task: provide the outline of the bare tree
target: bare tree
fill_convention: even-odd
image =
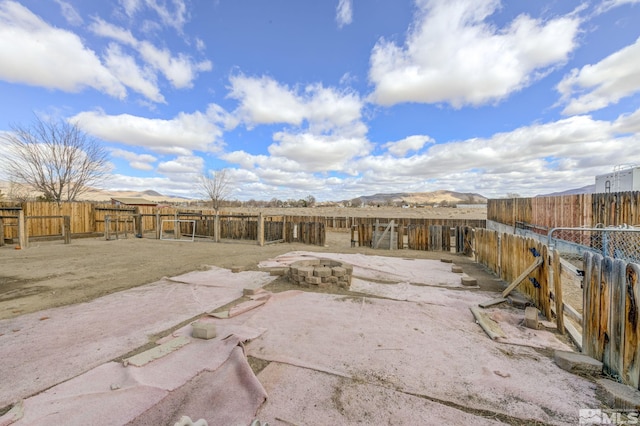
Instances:
[[[232,188],[231,189],[230,179],[226,169],[221,169],[216,171],[211,172],[210,175],[203,174],[200,178],[200,189],[204,197],[210,200],[214,209],[218,211],[222,203],[228,196],[231,192]]]
[[[54,122],[46,122],[37,117],[35,122],[28,126],[13,125],[11,131],[0,135],[0,139],[6,143],[8,154],[1,162],[10,181],[29,187],[41,193],[43,199],[59,203],[63,201],[73,201],[103,177],[107,170],[107,153],[98,141],[90,137],[80,129],[78,125],[64,121]]]

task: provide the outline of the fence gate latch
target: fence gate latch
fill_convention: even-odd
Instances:
[[[539,257],[540,255],[540,254],[535,247],[531,247],[529,250],[532,254],[535,257]]]

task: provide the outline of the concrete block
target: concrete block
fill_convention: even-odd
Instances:
[[[299,267],[298,270],[298,275],[302,277],[312,277],[314,272],[314,267],[310,266],[306,266],[304,267]]]
[[[329,276],[331,277],[326,277],[326,282],[334,284],[337,284],[338,282],[338,277],[336,276]]]
[[[337,277],[341,277],[346,275],[346,268],[342,267],[333,267],[332,270],[332,275]]]
[[[513,293],[507,297],[508,301],[512,306],[519,308],[525,308],[528,306],[532,306],[532,302],[524,296],[521,295],[516,293]]]
[[[231,268],[231,272],[233,273],[237,273],[242,272],[244,268],[240,266],[234,266]]]
[[[275,267],[277,268],[272,268],[270,271],[270,276],[283,276],[287,274],[288,270],[288,268],[284,267]]]
[[[463,268],[457,265],[452,265],[451,268],[451,272],[456,273],[463,273]]]
[[[640,410],[640,391],[630,386],[607,379],[598,379],[596,382],[606,405],[615,409]]]
[[[452,259],[442,258],[439,260],[444,263],[452,263]]]
[[[477,280],[474,278],[465,275],[461,277],[461,281],[462,285],[467,286],[476,286],[477,284]]]
[[[530,306],[525,309],[524,323],[525,327],[537,330],[539,328],[538,313],[538,309],[532,306]]]
[[[327,277],[332,275],[332,272],[331,268],[327,267],[316,267],[314,271],[314,276],[323,277]]]
[[[263,289],[259,287],[257,288],[244,288],[243,291],[243,295],[246,296],[250,296],[255,295],[263,291]]]
[[[192,337],[202,339],[206,339],[206,340],[214,338],[216,335],[216,328],[214,323],[201,321],[197,321],[192,324]]]
[[[554,355],[554,360],[557,365],[564,370],[565,370],[574,374],[590,376],[602,374],[603,363],[584,354],[568,351],[555,350]]]
[[[318,285],[322,282],[322,281],[321,277],[315,276],[309,276],[311,277],[306,277],[305,281],[309,284]]]

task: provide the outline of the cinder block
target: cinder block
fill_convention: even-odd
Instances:
[[[444,263],[452,263],[452,259],[445,258],[441,258],[440,261]]]
[[[233,273],[237,273],[242,272],[244,268],[240,266],[234,266],[231,268],[231,272]]]
[[[463,273],[463,271],[462,267],[456,265],[452,265],[451,270],[451,272],[456,273]]]
[[[331,277],[326,277],[326,282],[334,284],[337,284],[338,282],[338,277],[334,276],[329,276]]]
[[[532,306],[530,306],[525,309],[524,323],[525,327],[537,330],[539,328],[538,315],[538,309]]]
[[[213,339],[216,335],[216,328],[214,323],[210,322],[197,321],[192,324],[192,337],[202,339]]]
[[[603,363],[584,354],[568,351],[555,350],[554,355],[554,360],[557,365],[564,370],[568,371],[574,374],[592,376],[601,374],[603,366]]]

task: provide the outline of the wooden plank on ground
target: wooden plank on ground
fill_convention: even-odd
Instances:
[[[481,308],[485,308],[502,303],[507,301],[507,299],[502,297],[500,297],[498,298],[492,299],[488,301],[480,303],[479,305]]]
[[[475,318],[477,322],[489,337],[493,340],[500,338],[506,338],[504,331],[500,327],[497,322],[491,319],[486,313],[479,310],[478,307],[472,306],[470,309]]]

